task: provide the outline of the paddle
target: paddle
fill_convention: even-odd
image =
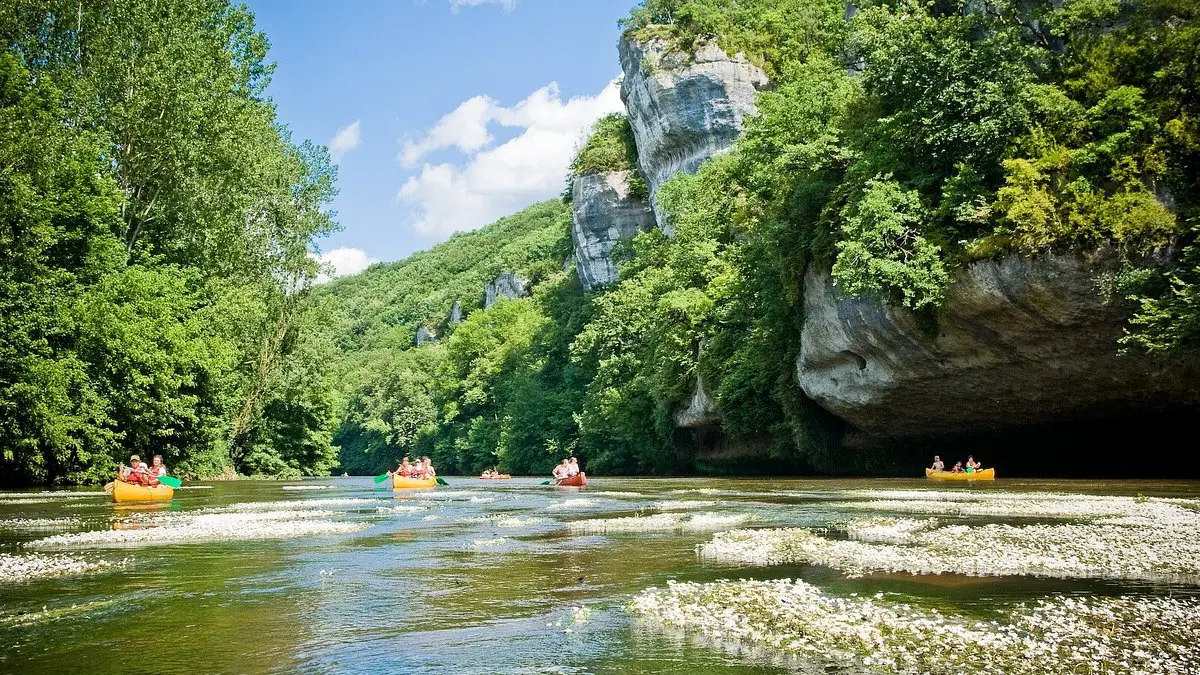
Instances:
[[[174,477],[168,476],[159,476],[157,479],[159,483],[167,486],[173,488],[179,488],[183,482],[179,479]]]
[[[448,483],[440,477],[436,477],[436,483],[439,485],[444,486],[448,486]]]

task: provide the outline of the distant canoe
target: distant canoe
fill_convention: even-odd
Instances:
[[[502,474],[494,477],[490,476],[486,477],[480,476],[479,479],[482,480],[502,480],[511,479],[511,475],[506,474]]]
[[[111,482],[112,490],[106,490],[113,502],[122,503],[131,502],[164,501],[172,499],[173,495],[173,489],[165,485],[159,485],[152,487],[128,483],[121,481]]]
[[[964,481],[990,481],[995,480],[995,469],[991,468],[980,470],[970,473],[963,472],[959,473],[944,471],[935,471],[929,468],[925,469],[927,479],[939,480]]]
[[[425,478],[419,479],[415,478],[411,478],[393,474],[392,479],[393,489],[400,489],[432,488],[437,486],[436,477]]]
[[[573,476],[564,479],[558,483],[558,486],[571,486],[582,487],[587,485],[587,481],[585,473],[581,472]]]

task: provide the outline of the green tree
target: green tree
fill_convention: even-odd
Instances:
[[[100,480],[130,451],[159,452],[185,476],[243,469],[247,433],[265,419],[296,418],[298,404],[321,418],[329,395],[297,396],[287,412],[269,405],[290,380],[277,374],[303,372],[304,350],[289,350],[292,319],[318,269],[309,252],[313,239],[336,227],[327,208],[336,174],[323,147],[293,143],[264,93],[271,67],[265,60],[267,43],[247,10],[222,0],[116,0],[94,3],[30,0],[0,6],[0,34],[6,45],[0,67],[0,150],[4,171],[0,192],[7,265],[0,283],[0,320],[8,329],[4,350],[14,358],[3,377],[2,403],[16,415],[5,433],[7,475],[21,482]],[[271,452],[283,458],[306,455],[287,443],[302,443],[295,434],[282,434]],[[318,451],[297,464],[305,472],[328,466]]]

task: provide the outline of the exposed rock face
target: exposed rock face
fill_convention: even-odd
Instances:
[[[450,311],[449,320],[449,325],[456,325],[462,321],[462,314],[461,301],[455,300]]]
[[[842,297],[826,272],[810,272],[805,281],[805,318],[797,367],[797,381],[809,397],[853,426],[862,445],[889,440],[928,439],[1098,418],[1109,415],[1200,408],[1200,368],[1195,364],[1164,364],[1139,355],[1117,356],[1118,342],[1128,310],[1117,303],[1105,304],[1095,285],[1095,276],[1116,264],[1110,251],[1086,255],[1019,257],[974,263],[956,274],[933,337],[923,329],[912,313],[871,299]]]
[[[415,343],[418,347],[425,342],[436,340],[436,334],[426,326],[422,325],[418,327],[415,337]]]
[[[619,51],[624,78],[621,89],[638,150],[638,164],[650,187],[651,203],[660,226],[669,236],[671,231],[657,202],[657,189],[675,172],[695,172],[704,160],[727,149],[742,130],[745,117],[756,112],[755,93],[769,84],[764,72],[739,54],[731,57],[715,44],[703,44],[692,54],[667,51],[667,43],[657,39],[643,43],[626,36],[620,40]]]
[[[686,407],[676,412],[674,418],[677,427],[694,429],[714,426],[719,424],[720,416],[713,398],[705,388],[703,379],[698,376],[693,392],[693,396]]]
[[[528,296],[528,281],[516,275],[509,273],[500,274],[494,281],[488,283],[485,290],[485,308],[490,308],[499,297],[513,299]]]
[[[655,225],[654,215],[646,198],[630,195],[630,181],[633,171],[623,171],[592,174],[574,177],[572,189],[572,238],[577,272],[585,289],[593,290],[617,280],[618,272],[611,255],[613,245]]]

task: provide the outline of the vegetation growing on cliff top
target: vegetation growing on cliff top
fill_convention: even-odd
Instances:
[[[685,50],[693,48],[700,39],[716,37],[719,45],[729,53],[742,53],[752,62],[763,67],[772,82],[786,76],[788,70],[814,54],[835,52],[845,40],[848,27],[844,20],[845,4],[839,0],[644,0],[620,25],[637,39],[665,38],[675,48]]]
[[[619,113],[611,113],[597,120],[592,127],[590,134],[573,159],[570,167],[573,174],[578,175],[614,171],[637,170],[637,152],[633,132],[626,115]]]
[[[601,118],[594,123],[587,138],[572,160],[563,197],[564,203],[571,203],[574,177],[599,173],[627,171],[632,172],[628,184],[630,197],[648,197],[648,186],[638,166],[636,145],[632,129],[626,114],[612,113]]]

